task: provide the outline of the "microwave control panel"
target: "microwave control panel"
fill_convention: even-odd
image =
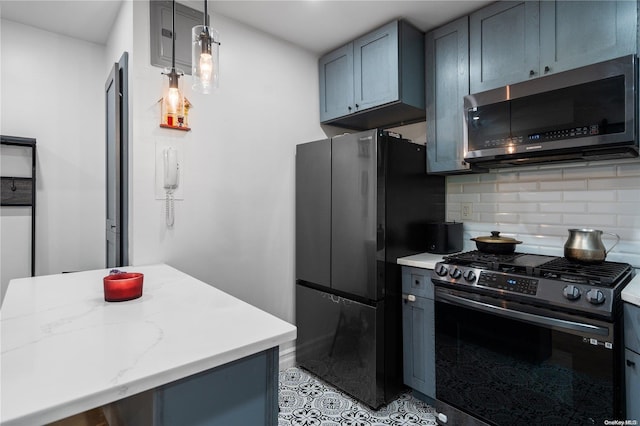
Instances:
[[[535,133],[528,135],[528,141],[533,142],[541,142],[562,139],[574,138],[597,135],[600,134],[599,125],[595,124],[593,125],[578,127],[567,129],[547,131],[542,133]]]

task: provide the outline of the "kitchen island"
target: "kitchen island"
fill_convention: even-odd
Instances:
[[[297,330],[294,326],[167,265],[122,268],[129,272],[144,273],[143,296],[137,299],[121,302],[105,302],[102,279],[110,271],[100,270],[11,280],[1,310],[1,396],[0,417],[2,426],[44,424],[98,407],[147,395],[150,402],[148,412],[136,415],[146,417],[144,423],[184,425],[214,421],[224,424],[273,424],[277,423],[278,345],[295,339]],[[238,413],[248,416],[244,422]]]

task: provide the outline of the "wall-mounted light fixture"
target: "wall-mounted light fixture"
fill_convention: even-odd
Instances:
[[[175,42],[176,38],[175,27],[175,0],[172,1],[172,30],[171,34],[172,40],[172,64],[171,68],[165,68],[162,74],[167,75],[169,81],[165,83],[163,92],[161,118],[161,127],[177,128],[183,130],[189,130],[188,124],[186,120],[186,114],[187,108],[185,108],[188,102],[184,97],[180,77],[184,75],[183,71],[175,68]]]
[[[207,10],[207,0],[204,0],[204,24],[192,27],[192,65],[193,89],[202,93],[207,94],[213,89],[219,87],[219,47],[220,45],[218,32],[209,25],[209,18]]]

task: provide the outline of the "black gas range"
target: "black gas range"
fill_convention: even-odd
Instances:
[[[448,256],[436,265],[431,277],[434,288],[435,370],[437,419],[439,424],[492,425],[539,424],[573,425],[602,424],[608,419],[625,418],[623,365],[622,311],[621,290],[634,276],[634,269],[628,264],[613,262],[594,264],[579,264],[560,257],[521,253],[494,255],[473,251]]]
[[[573,262],[561,257],[521,253],[505,254],[489,254],[478,251],[471,251],[447,256],[437,264],[432,277],[433,283],[465,290],[541,306],[545,306],[600,318],[612,319],[615,312],[614,303],[620,296],[621,289],[633,278],[634,269],[630,264],[614,262],[604,262],[597,264],[586,264]]]

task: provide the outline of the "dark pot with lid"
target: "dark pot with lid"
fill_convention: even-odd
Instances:
[[[470,239],[476,242],[476,246],[479,251],[490,254],[510,254],[515,252],[516,245],[523,242],[507,237],[501,237],[499,231],[492,231],[490,236],[483,236]]]

